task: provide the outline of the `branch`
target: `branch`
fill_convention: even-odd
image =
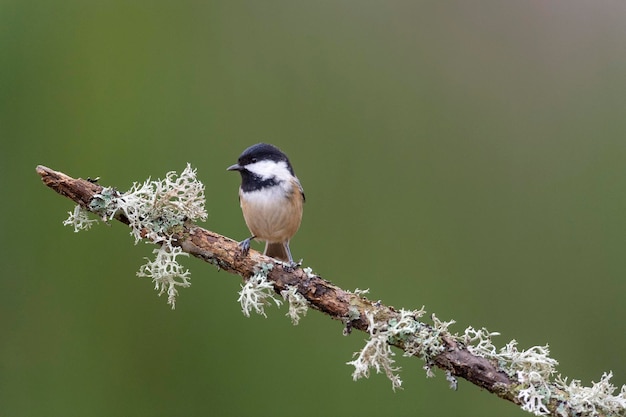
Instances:
[[[148,239],[162,246],[157,255],[176,257],[183,253],[192,255],[230,273],[242,276],[247,283],[240,295],[243,299],[263,283],[286,298],[304,299],[309,306],[343,323],[347,335],[353,328],[368,333],[371,339],[351,364],[355,366],[354,379],[369,375],[370,368],[385,372],[392,381],[393,387],[399,387],[401,382],[393,365],[391,346],[401,349],[406,356],[417,356],[425,361],[425,368],[430,377],[432,366],[444,370],[452,387],[456,387],[456,377],[460,377],[537,415],[570,416],[625,416],[626,385],[617,396],[611,395],[615,389],[609,382],[611,374],[604,374],[601,381],[589,388],[580,386],[580,381],[572,380],[569,384],[559,376],[552,383],[549,379],[557,362],[549,357],[547,346],[518,351],[514,340],[498,351],[491,341],[491,336],[498,334],[469,328],[461,335],[450,333],[447,329],[452,322],[442,322],[432,315],[433,325],[419,321],[424,312],[399,310],[362,297],[363,291],[347,291],[312,273],[310,269],[294,268],[252,250],[243,257],[237,241],[195,225],[190,219],[202,217],[204,198],[202,185],[195,180],[195,171],[190,171],[191,181],[182,181],[186,171],[177,179],[174,173],[168,174],[165,181],[135,184],[129,192],[123,194],[90,180],[76,179],[43,166],[37,166],[37,171],[45,185],[76,202],[82,209],[90,211],[107,220],[112,218],[131,226],[136,239]],[[177,271],[178,281],[173,278],[162,284],[162,292],[167,290],[172,304],[176,293],[176,286],[187,286],[187,272]],[[142,193],[151,206],[150,210],[161,210],[151,220],[146,213],[138,214],[135,199]],[[79,208],[69,219],[78,229],[81,223],[93,222],[80,217]],[[155,275],[153,263],[139,271],[148,276]],[[168,207],[178,209],[178,221],[171,221]],[[190,202],[186,200],[190,188],[195,193]],[[202,196],[202,208],[198,208],[198,198]],[[597,394],[597,398],[589,399],[591,391]]]

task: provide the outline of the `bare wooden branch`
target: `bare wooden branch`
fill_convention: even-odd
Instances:
[[[238,275],[246,279],[253,275],[257,266],[262,263],[274,263],[274,267],[269,273],[268,278],[272,280],[277,294],[291,286],[296,287],[298,292],[307,299],[312,307],[345,324],[347,330],[356,329],[367,332],[369,327],[366,312],[373,313],[377,320],[390,320],[399,318],[399,312],[392,307],[383,305],[342,289],[319,276],[308,274],[301,268],[291,268],[252,249],[246,257],[242,255],[237,241],[190,223],[184,226],[175,236],[174,244],[181,247],[183,251],[214,265],[230,273]],[[448,372],[453,376],[462,378],[502,398],[519,405],[520,401],[513,393],[518,383],[489,360],[472,354],[453,337],[445,335],[442,338],[445,348],[443,352],[433,357],[432,364]],[[36,170],[46,186],[69,198],[88,210],[93,197],[102,191],[103,187],[88,180],[76,179],[43,166],[38,166]],[[394,341],[392,345],[405,350],[403,341]],[[124,218],[117,218],[124,223]]]

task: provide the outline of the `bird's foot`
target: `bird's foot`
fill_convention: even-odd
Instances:
[[[293,272],[293,271],[302,265],[302,259],[297,262],[297,263],[292,259],[287,262],[283,262],[284,267],[285,271],[289,272]]]
[[[254,240],[254,236],[252,236],[238,243],[240,249],[243,256],[246,256],[248,253],[250,249],[250,243],[253,238]]]

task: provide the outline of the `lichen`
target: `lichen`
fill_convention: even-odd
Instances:
[[[567,379],[558,375],[555,379],[555,384],[557,388],[565,392],[566,396],[562,398],[565,401],[560,405],[560,415],[600,416],[622,416],[626,415],[626,385],[622,386],[620,391],[616,396],[615,393],[617,387],[610,383],[612,376],[612,372],[604,372],[599,382],[593,382],[591,387],[582,386],[581,381],[575,379],[568,383]],[[569,409],[569,414],[565,411]]]
[[[76,233],[83,230],[89,230],[94,224],[98,222],[96,219],[89,219],[88,215],[88,211],[79,205],[76,205],[73,212],[68,212],[69,216],[62,224],[66,226],[70,225],[74,227],[74,232]]]
[[[112,200],[107,211],[109,218],[119,211],[126,217],[136,243],[144,238],[148,238],[155,243],[170,239],[169,229],[175,226],[183,224],[185,220],[206,220],[207,215],[204,205],[204,185],[196,179],[196,171],[188,164],[180,176],[173,171],[166,174],[165,179],[153,181],[149,179],[142,183],[134,183],[129,191]]]
[[[152,252],[156,255],[154,260],[150,260],[138,270],[137,276],[151,278],[160,294],[167,292],[169,303],[174,309],[178,287],[189,287],[189,271],[180,265],[176,258],[185,254],[175,244],[175,234],[187,220],[206,220],[207,214],[205,209],[204,185],[196,179],[196,171],[188,164],[180,175],[175,172],[168,172],[164,179],[153,180],[149,179],[142,183],[135,183],[127,193],[120,193],[113,188],[106,187],[98,194],[93,197],[89,209],[106,221],[120,215],[128,221],[135,244],[144,239],[161,246]],[[87,219],[85,210],[78,206],[64,224],[74,226],[75,231],[88,229],[96,221]]]
[[[282,305],[282,301],[276,298],[273,284],[267,277],[274,264],[264,263],[258,266],[255,274],[246,281],[241,287],[238,300],[241,305],[243,314],[249,318],[252,310],[266,318],[265,307],[271,305],[272,301],[278,306]]]
[[[352,377],[355,381],[363,377],[368,378],[369,374],[370,368],[374,368],[377,373],[384,372],[390,380],[392,384],[392,389],[401,388],[402,381],[397,373],[400,368],[395,366],[393,356],[395,355],[388,342],[391,335],[385,323],[377,323],[372,312],[368,310],[365,314],[369,324],[368,329],[370,337],[361,351],[355,353],[356,359],[346,363],[355,367]]]
[[[181,248],[168,246],[167,244],[163,244],[159,249],[152,250],[155,255],[155,260],[146,259],[147,263],[141,266],[136,275],[140,277],[147,277],[152,279],[155,285],[155,289],[159,291],[159,296],[166,292],[168,296],[168,304],[175,308],[176,298],[178,294],[176,287],[188,287],[191,285],[189,281],[190,272],[177,262],[176,257],[181,256],[189,256]]]
[[[293,325],[298,325],[301,316],[305,316],[308,310],[308,302],[305,297],[300,294],[295,286],[288,286],[286,290],[282,290],[280,293],[283,299],[287,301],[289,306],[288,311],[286,315],[290,317]]]
[[[500,370],[506,373],[517,381],[514,391],[521,404],[522,409],[536,415],[544,415],[551,414],[550,406],[555,407],[553,413],[560,416],[585,416],[589,417],[612,416],[626,416],[626,385],[622,386],[620,393],[615,395],[616,387],[610,384],[611,372],[603,374],[601,380],[590,387],[583,387],[578,379],[568,383],[567,379],[558,374],[552,381],[558,362],[551,357],[548,346],[534,346],[525,350],[519,350],[514,339],[498,350],[492,341],[492,337],[500,334],[483,328],[479,330],[470,327],[465,330],[464,335],[456,337],[472,354],[493,360],[498,364]]]
[[[418,356],[424,360],[427,376],[433,376],[434,358],[445,351],[443,336],[454,338],[460,346],[476,356],[486,358],[498,365],[499,370],[510,376],[515,383],[509,388],[519,401],[522,409],[536,415],[545,415],[598,417],[609,416],[626,417],[626,385],[616,394],[617,388],[610,383],[612,372],[604,373],[600,381],[584,388],[578,380],[569,381],[559,375],[552,381],[558,362],[551,357],[548,346],[534,346],[524,350],[519,350],[515,339],[498,349],[491,338],[500,334],[483,328],[479,329],[468,327],[462,335],[450,334],[449,327],[454,321],[443,321],[432,315],[433,325],[428,325],[417,320],[425,314],[423,309],[415,311],[399,310],[399,316],[383,320],[370,310],[364,312],[368,322],[369,338],[361,351],[355,353],[356,359],[347,363],[354,366],[353,380],[369,376],[370,369],[385,373],[392,383],[392,389],[400,388],[402,383],[398,373],[401,369],[395,365],[391,344],[402,347],[405,356]],[[451,388],[456,389],[458,380],[447,370],[446,376]]]

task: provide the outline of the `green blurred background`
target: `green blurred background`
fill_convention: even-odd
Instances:
[[[308,195],[302,228],[291,244],[294,255],[326,278],[347,289],[371,288],[370,297],[400,308],[425,307],[443,320],[456,319],[455,332],[471,325],[501,332],[499,346],[515,338],[522,348],[548,343],[562,373],[588,384],[613,369],[617,386],[626,383],[626,302],[626,2],[569,0],[509,2],[493,1],[96,1],[0,0],[0,106],[2,217],[0,316],[0,416],[403,416],[528,415],[515,407],[461,380],[457,393],[449,389],[442,373],[427,381],[420,360],[398,357],[405,389],[394,393],[383,374],[353,383],[347,361],[364,345],[364,333],[343,337],[341,324],[313,311],[295,328],[283,308],[269,308],[269,317],[244,318],[236,301],[241,280],[194,259],[183,260],[192,272],[192,288],[181,290],[174,312],[148,281],[134,275],[154,247],[133,242],[123,224],[101,225],[78,235],[60,224],[74,205],[41,185],[34,168],[40,163],[78,177],[101,176],[101,183],[125,190],[133,183],[193,164],[206,187],[208,228],[240,240],[248,235],[237,202],[238,176],[225,170],[245,147],[260,141],[275,143],[289,155]]]

